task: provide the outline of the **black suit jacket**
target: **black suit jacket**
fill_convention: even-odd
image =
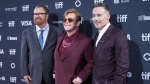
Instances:
[[[48,34],[45,45],[43,49],[44,50],[41,50],[37,35],[36,30],[36,26],[33,26],[24,30],[22,35],[21,48],[21,58],[20,62],[21,68],[21,76],[30,75],[32,80],[29,82],[32,84],[40,84],[42,79],[42,74],[44,79],[46,83],[47,84],[54,84],[54,79],[53,81],[52,75],[54,63],[54,51],[56,46],[57,40],[58,35],[63,32],[60,29],[54,26],[50,25],[49,33]]]

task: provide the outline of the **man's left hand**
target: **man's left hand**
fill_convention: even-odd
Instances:
[[[73,82],[75,84],[80,84],[84,81],[80,78],[78,77],[74,79]]]

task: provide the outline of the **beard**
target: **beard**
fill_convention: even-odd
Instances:
[[[39,26],[45,23],[46,21],[46,19],[43,19],[38,17],[34,19],[34,23]]]

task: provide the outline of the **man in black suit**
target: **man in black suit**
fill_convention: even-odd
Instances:
[[[56,46],[57,40],[58,35],[63,32],[60,29],[54,26],[48,24],[49,10],[45,5],[37,5],[34,10],[33,17],[34,15],[34,21],[35,25],[24,30],[22,35],[21,48],[21,61],[20,59],[21,65],[21,74],[24,78],[27,84],[54,84],[54,80],[52,76],[54,64],[54,50]]]

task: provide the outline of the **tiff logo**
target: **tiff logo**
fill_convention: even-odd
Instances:
[[[145,53],[143,56],[144,60],[146,61],[150,61],[150,53]]]
[[[125,3],[129,2],[129,0],[114,0],[114,4]],[[121,1],[121,2],[120,3],[120,1]]]
[[[5,11],[17,11],[17,7],[13,7],[11,8],[5,8]]]
[[[103,0],[94,0],[95,5],[97,3],[103,3],[105,1]]]
[[[2,27],[3,22],[0,22],[0,27]]]
[[[0,62],[0,68],[2,68],[3,64],[3,62]]]
[[[55,7],[56,9],[60,9],[63,8],[63,2],[55,2]]]
[[[80,0],[76,0],[75,2],[75,6],[78,7],[82,6],[81,5],[81,1]]]
[[[116,4],[120,3],[119,0],[114,0],[114,4]]]
[[[17,77],[10,77],[10,82],[16,83]]]
[[[142,33],[142,37],[141,35],[142,38],[142,41],[150,41],[150,33]]]
[[[2,37],[0,34],[0,42],[2,38]]]
[[[1,78],[0,76],[0,80],[5,81],[5,77],[3,75]]]
[[[13,37],[9,36],[8,35],[7,40],[17,40],[17,37]]]
[[[149,20],[150,20],[150,16],[142,15],[140,16],[138,16],[138,20],[141,21],[146,20],[144,21]]]
[[[29,11],[29,5],[22,5],[22,11]]]
[[[150,72],[142,72],[142,74],[141,75],[143,80],[149,80],[150,76]]]
[[[125,15],[117,15],[117,21],[118,23],[122,22],[126,22],[127,21],[128,15],[127,14]]]
[[[150,0],[141,0],[144,1],[150,1]]]
[[[15,23],[15,21],[8,21],[8,26],[10,27],[14,27]]]
[[[10,55],[15,55],[16,51],[16,49],[9,49]]]
[[[32,24],[31,20],[26,20],[28,21],[21,21],[22,26],[32,26]]]
[[[4,54],[4,50],[2,49],[0,49],[0,54]]]

